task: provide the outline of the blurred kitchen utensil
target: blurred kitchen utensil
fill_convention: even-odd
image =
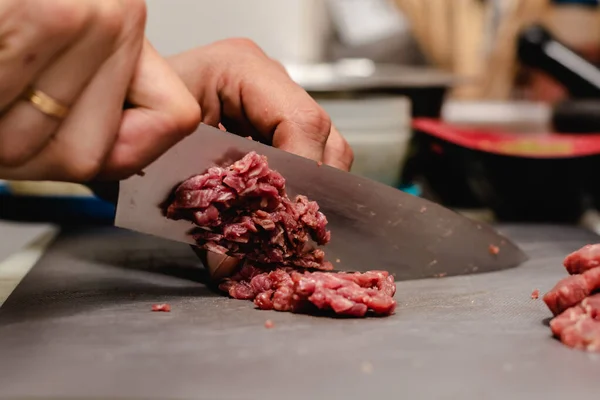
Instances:
[[[559,40],[546,29],[539,25],[533,25],[522,31],[518,38],[518,56],[520,61],[528,66],[542,70],[562,84],[574,98],[593,98],[600,99],[600,69],[575,52]]]

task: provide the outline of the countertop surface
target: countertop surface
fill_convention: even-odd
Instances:
[[[39,259],[47,247],[58,232],[58,228],[50,224],[38,223],[19,223],[0,220],[0,306]]]
[[[252,303],[218,296],[203,285],[204,276],[193,253],[187,246],[113,229],[90,229],[64,232],[0,309],[0,398],[31,397],[38,399],[62,398],[165,399],[354,399],[377,398],[436,399],[535,399],[596,398],[600,388],[600,356],[568,349],[552,338],[547,324],[550,314],[541,299],[533,300],[529,296],[536,287],[542,294],[567,274],[561,264],[565,255],[585,244],[598,241],[598,236],[582,229],[547,226],[500,226],[500,230],[521,245],[532,259],[520,267],[498,272],[446,278],[398,282],[398,312],[390,317],[361,320],[325,318],[255,310]],[[168,302],[173,307],[170,313],[151,313],[152,303]],[[272,330],[264,327],[267,318],[275,322]]]

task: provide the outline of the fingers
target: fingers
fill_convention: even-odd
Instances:
[[[149,44],[145,42],[128,95],[127,100],[134,107],[125,111],[117,140],[107,159],[101,174],[102,179],[119,179],[137,173],[145,166],[153,161],[169,148],[196,129],[201,120],[200,109],[197,102],[177,75]]]
[[[73,7],[71,1],[47,1],[5,0],[0,3],[0,110],[5,108],[23,93],[33,78],[66,48],[78,39],[78,35],[86,28],[91,17],[90,8],[84,5]]]
[[[205,122],[214,126],[220,120],[232,132],[245,136],[260,136],[263,142],[307,158],[328,163],[342,169],[348,169],[352,162],[352,153],[345,141],[332,126],[329,116],[299,85],[292,81],[284,67],[278,62],[269,58],[260,48],[250,41],[241,39],[222,41],[187,52],[170,58],[170,64],[183,79],[200,104]]]
[[[93,78],[78,97],[69,114],[45,148],[34,158],[15,168],[0,167],[0,176],[10,179],[25,179],[60,180],[76,182],[86,182],[97,174],[109,149],[114,143],[121,119],[122,109],[128,87],[134,72],[143,41],[144,25],[144,18],[131,17],[122,22],[121,29],[122,34],[117,40],[112,54],[103,62]],[[127,0],[128,7],[135,7],[136,2]],[[139,7],[145,7],[144,2],[137,2]],[[137,11],[143,13],[144,8]]]
[[[273,145],[278,148],[304,157],[318,161],[323,161],[325,148],[331,129],[331,121],[327,115],[316,103],[312,104],[308,103],[305,107],[285,114],[276,125],[273,137]]]
[[[300,87],[296,84],[275,64],[268,63],[261,66],[260,71],[253,75],[242,78],[237,84],[232,84],[220,88],[222,112],[225,117],[239,121],[248,121],[254,128],[258,132],[275,146],[301,156],[319,161],[323,160],[325,146],[330,133],[331,123],[329,117],[321,107]]]
[[[218,76],[216,69],[212,68],[201,70],[202,66],[207,61],[202,59],[202,46],[170,57],[166,61],[174,72],[178,75],[200,107],[201,111],[201,122],[216,127],[222,122],[221,107],[217,86]]]
[[[98,8],[79,40],[67,49],[38,75],[34,77],[32,86],[46,94],[62,105],[72,105],[104,62],[113,52],[122,27],[121,6],[118,2],[102,2],[103,6]],[[40,152],[47,144],[61,123],[60,119],[54,118],[43,113],[27,101],[19,101],[7,110],[0,121],[0,144],[1,152],[0,163],[9,166],[22,165]],[[68,126],[74,123],[65,121]],[[105,83],[111,85],[110,81]]]
[[[333,125],[325,149],[323,162],[328,165],[346,171],[350,171],[354,158],[354,154],[352,149],[348,143]]]

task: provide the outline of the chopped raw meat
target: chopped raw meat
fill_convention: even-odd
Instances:
[[[565,259],[563,264],[570,274],[580,274],[586,271],[600,266],[600,244],[595,244],[593,245],[587,245],[576,251],[568,255]]]
[[[324,252],[312,244],[324,245],[330,241],[330,233],[326,230],[327,220],[316,203],[300,195],[293,200],[289,199],[285,191],[285,179],[277,172],[269,169],[266,157],[251,152],[227,168],[213,167],[207,173],[191,177],[177,187],[173,200],[166,210],[166,216],[171,219],[182,219],[192,221],[197,227],[191,233],[199,246],[210,251],[250,260],[259,263],[329,270],[334,267],[324,259]]]
[[[384,271],[371,271],[363,273],[297,272],[291,268],[277,268],[267,271],[246,263],[237,274],[221,283],[220,289],[229,293],[231,297],[241,299],[253,299],[256,306],[261,309],[273,309],[279,311],[306,312],[315,307],[321,310],[332,310],[337,314],[358,317],[365,316],[369,310],[376,315],[388,315],[394,312],[396,303],[393,298],[396,288],[393,277]]]
[[[285,178],[269,168],[266,157],[251,152],[227,168],[210,168],[207,173],[189,178],[176,188],[171,202],[166,209],[166,217],[173,219],[181,219],[193,222],[197,226],[191,231],[199,246],[210,251],[228,255],[245,260],[235,275],[221,282],[219,288],[234,298],[252,300],[258,308],[281,311],[306,312],[313,310],[327,310],[342,315],[360,317],[370,312],[376,315],[391,315],[397,305],[393,298],[396,288],[393,276],[384,271],[371,271],[363,273],[327,273],[305,269],[330,270],[334,267],[325,260],[325,252],[315,246],[327,244],[330,240],[326,217],[320,212],[318,204],[300,195],[293,200],[289,199],[285,190]]]
[[[567,309],[550,322],[552,333],[562,341],[566,345],[573,348],[591,351],[600,351],[600,293],[586,298],[577,305]]]
[[[169,304],[156,304],[152,305],[152,311],[155,312],[170,312],[171,310],[171,308]]]
[[[500,250],[498,246],[492,245],[491,246],[490,244],[489,249],[490,254],[495,255],[499,254]]]
[[[270,329],[274,327],[274,325],[273,321],[269,320],[265,321],[265,328]]]
[[[534,299],[538,299],[539,297],[539,289],[534,289],[531,294],[531,298]]]
[[[580,275],[575,275],[564,278],[557,283],[554,288],[544,295],[543,300],[555,316],[569,308],[576,305],[588,296],[600,288],[600,268],[596,268],[587,271]]]

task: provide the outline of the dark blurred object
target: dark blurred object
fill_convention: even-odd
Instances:
[[[468,183],[467,178],[464,172],[467,167],[459,149],[454,146],[447,148],[432,143],[429,137],[424,133],[418,130],[414,131],[410,146],[410,155],[405,163],[401,179],[402,184],[412,182],[418,184],[421,188],[423,197],[451,208],[474,209],[484,208],[484,205],[472,190]]]
[[[578,5],[583,6],[596,7],[600,4],[598,0],[552,0],[552,3],[556,5]]]
[[[597,183],[595,171],[600,170],[600,135],[561,135],[545,133],[524,133],[504,132],[496,130],[470,129],[429,119],[415,119],[414,126],[421,134],[422,145],[431,147],[437,158],[445,158],[454,165],[454,174],[464,176],[468,187],[480,203],[492,209],[499,220],[506,221],[576,223],[592,201],[596,203],[600,201],[600,187]]]
[[[596,100],[567,100],[557,103],[554,107],[552,115],[552,126],[557,133],[563,133],[567,134],[578,133],[600,133],[600,99]]]
[[[431,145],[430,135],[415,129],[411,156],[406,163],[403,173],[402,182],[416,182],[423,188],[423,196],[452,208],[469,209],[478,209],[485,208],[486,204],[475,192],[468,181],[468,177],[465,171],[469,168],[459,149],[445,151],[439,146]],[[492,127],[519,132],[526,132],[549,129],[545,124],[550,119],[550,110],[546,105],[527,102],[517,102],[513,103],[477,101],[450,101],[444,105],[442,117],[446,121],[457,125],[464,126],[487,128]]]
[[[0,219],[28,222],[49,222],[58,224],[77,225],[87,225],[91,224],[108,225],[114,224],[115,206],[111,203],[92,196],[88,197],[74,196],[16,196],[6,193],[0,195]]]
[[[600,98],[600,69],[577,53],[561,42],[546,29],[539,25],[533,25],[522,31],[518,38],[518,47],[517,52],[519,60],[527,66],[541,70],[555,79],[563,85],[573,98]]]

